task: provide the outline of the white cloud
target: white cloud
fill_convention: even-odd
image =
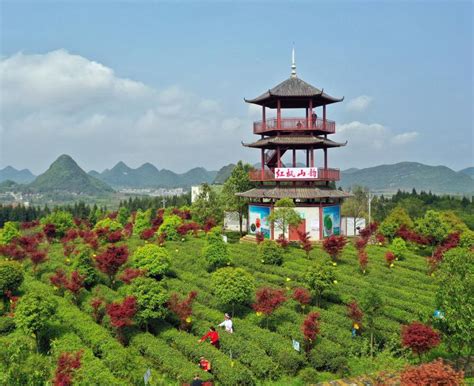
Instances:
[[[413,141],[418,137],[419,133],[415,131],[411,131],[413,132],[408,132],[396,135],[392,138],[392,143],[399,145],[403,145],[409,143]]]
[[[346,108],[348,111],[359,112],[365,111],[370,105],[372,103],[373,99],[372,97],[365,95],[361,95],[347,102]]]
[[[0,164],[34,168],[34,172],[42,172],[60,154],[69,153],[85,168],[103,169],[122,159],[134,166],[148,161],[154,163],[160,168],[165,167],[177,170],[184,170],[197,165],[217,167],[244,156],[240,141],[251,132],[251,126],[245,126],[240,118],[226,113],[221,107],[219,101],[199,96],[177,85],[161,90],[157,90],[140,82],[119,77],[108,67],[78,55],[71,54],[62,49],[44,54],[30,55],[19,53],[0,61],[0,75],[2,91],[1,110]]]

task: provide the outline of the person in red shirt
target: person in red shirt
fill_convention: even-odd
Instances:
[[[210,373],[211,371],[211,365],[210,361],[206,359],[202,356],[200,358],[199,365],[202,370]]]
[[[209,338],[211,345],[213,345],[215,348],[220,349],[219,335],[215,328],[216,327],[211,326],[208,333],[206,334],[199,340],[197,341],[200,343],[208,339]]]

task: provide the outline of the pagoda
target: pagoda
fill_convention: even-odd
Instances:
[[[260,136],[256,142],[242,144],[246,147],[260,149],[260,167],[250,172],[250,180],[257,183],[257,187],[237,195],[250,199],[248,220],[250,237],[260,232],[268,239],[275,239],[279,237],[267,219],[276,201],[282,198],[291,198],[295,203],[295,209],[303,219],[297,229],[290,228],[287,233],[290,240],[298,240],[298,231],[308,232],[313,241],[335,234],[340,234],[341,225],[340,208],[343,199],[351,194],[335,189],[335,182],[341,178],[339,169],[329,168],[328,159],[328,149],[344,146],[348,143],[339,143],[327,138],[336,131],[335,122],[327,119],[326,106],[335,103],[341,102],[343,98],[335,98],[297,77],[293,49],[291,74],[289,78],[256,98],[245,101],[262,107],[262,120],[253,123],[253,133]],[[302,116],[294,117],[286,112],[291,109],[299,109]],[[276,110],[276,116],[267,119],[267,109]],[[305,162],[297,164],[297,154]]]

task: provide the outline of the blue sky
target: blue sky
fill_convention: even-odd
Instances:
[[[408,161],[448,165],[456,170],[473,164],[473,6],[471,2],[243,2],[236,4],[229,2],[13,2],[2,1],[1,5],[2,113],[0,166],[28,167],[39,173],[60,154],[69,153],[86,169],[104,169],[121,160],[134,167],[148,161],[158,166],[180,171],[199,165],[214,169],[242,158],[252,162],[258,159],[257,152],[243,149],[239,142],[252,140],[251,121],[259,118],[256,111],[243,102],[243,97],[254,97],[289,77],[291,48],[295,42],[298,76],[332,95],[345,97],[344,103],[328,107],[328,118],[336,120],[337,140],[349,140],[347,147],[330,152],[330,166],[345,168]],[[131,93],[120,85],[124,79],[135,91]],[[95,61],[102,68],[90,70],[89,65]],[[68,77],[68,82],[57,84],[57,77]],[[106,145],[111,149],[105,153],[100,151]],[[110,70],[104,82],[104,69]],[[66,107],[55,109],[59,102]]]

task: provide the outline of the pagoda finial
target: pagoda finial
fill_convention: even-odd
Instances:
[[[296,73],[295,54],[295,51],[294,44],[293,42],[292,57],[291,73],[291,77],[293,78],[297,78]]]

